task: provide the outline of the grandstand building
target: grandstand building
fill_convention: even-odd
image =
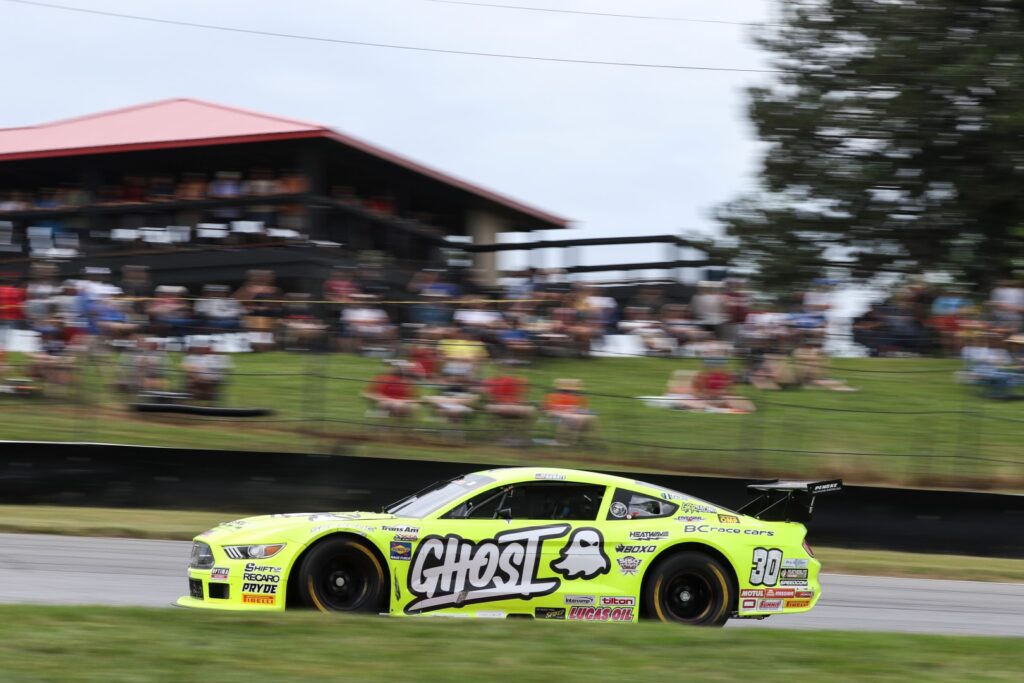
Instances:
[[[240,281],[250,268],[272,268],[280,278],[300,283],[317,279],[331,266],[349,263],[371,249],[412,270],[441,262],[460,245],[497,244],[499,232],[565,228],[568,221],[325,127],[191,99],[173,99],[29,127],[0,129],[0,270],[26,273],[34,260],[57,261],[65,273],[77,272],[85,264],[117,270],[126,265],[148,265],[154,281],[187,284],[207,283],[214,268],[220,281]],[[496,278],[495,252],[469,250],[483,282]]]

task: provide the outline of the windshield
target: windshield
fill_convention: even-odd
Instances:
[[[385,511],[396,516],[422,518],[438,510],[468,493],[496,481],[492,478],[481,474],[471,474],[432,486],[397,502],[388,507]]]

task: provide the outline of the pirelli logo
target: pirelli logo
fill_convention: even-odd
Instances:
[[[245,604],[250,604],[271,605],[275,604],[276,595],[264,595],[260,594],[242,593],[242,602]]]

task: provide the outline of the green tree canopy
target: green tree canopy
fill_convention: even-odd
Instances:
[[[982,288],[1024,264],[1024,31],[1024,0],[785,0],[779,24],[764,28],[758,39],[780,72],[769,85],[751,89],[750,116],[766,148],[757,190],[720,208],[717,214],[738,241],[742,260],[758,269],[764,284],[780,286],[806,281],[836,264],[844,265],[857,278],[888,271],[947,270]]]

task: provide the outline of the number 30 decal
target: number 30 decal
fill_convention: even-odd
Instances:
[[[783,556],[782,550],[776,548],[768,549],[758,547],[753,551],[752,566],[749,581],[751,585],[775,586],[778,580]]]

